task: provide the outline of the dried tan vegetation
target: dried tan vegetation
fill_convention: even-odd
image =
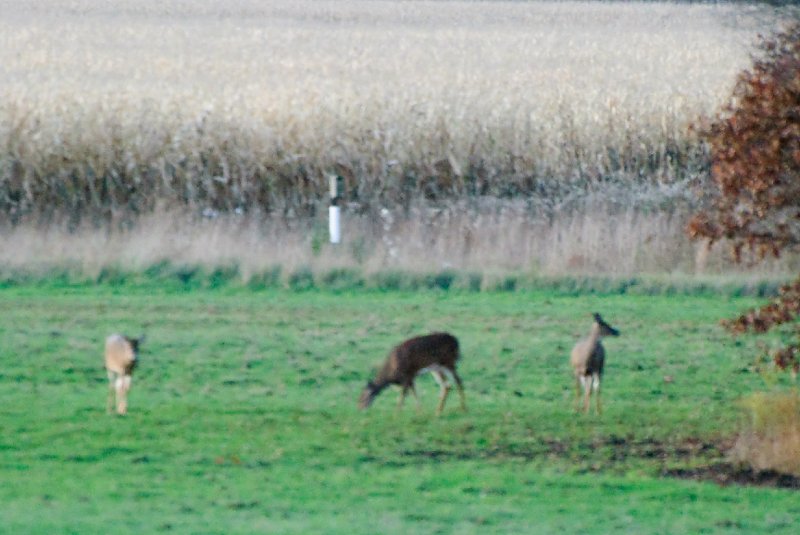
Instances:
[[[737,277],[749,276],[782,278],[798,269],[796,258],[787,257],[761,264],[756,272],[732,264],[727,250],[718,247],[708,252],[703,244],[693,244],[683,237],[685,215],[657,212],[648,215],[634,209],[609,211],[601,205],[548,217],[532,217],[523,205],[506,204],[492,209],[483,207],[476,213],[460,206],[444,209],[411,208],[409,218],[385,210],[376,225],[371,216],[344,215],[344,242],[337,247],[327,244],[327,225],[323,219],[287,221],[277,216],[261,218],[243,215],[220,215],[215,218],[199,218],[191,213],[160,212],[143,216],[138,224],[128,229],[95,228],[87,225],[73,232],[62,227],[22,225],[0,232],[0,267],[42,275],[63,266],[93,278],[109,267],[137,273],[161,262],[210,268],[235,264],[243,281],[279,266],[284,276],[307,268],[318,274],[341,268],[354,268],[369,274],[398,270],[419,273],[433,273],[445,270],[482,274],[486,286],[509,274],[527,274],[531,276],[590,275],[629,277],[638,274],[708,274],[738,273]]]
[[[156,0],[94,2],[87,0],[0,1],[0,205],[11,218],[66,212],[76,218],[87,213],[109,217],[152,209],[157,200],[196,207],[235,208],[308,212],[324,196],[327,172],[345,177],[349,197],[363,203],[400,202],[414,196],[549,194],[565,185],[612,179],[663,181],[692,175],[701,164],[687,125],[702,113],[711,113],[728,94],[736,72],[747,64],[747,48],[757,32],[771,25],[751,8],[700,5],[575,2],[265,2],[253,0],[183,2]]]
[[[362,266],[367,272],[388,268],[419,270],[458,269],[498,272],[627,274],[641,272],[718,270],[723,264],[716,253],[706,258],[682,239],[687,189],[703,175],[706,158],[687,126],[701,114],[712,113],[729,94],[736,73],[748,63],[748,48],[758,32],[773,27],[779,17],[764,9],[743,6],[577,2],[443,2],[140,0],[135,1],[45,0],[26,2],[0,0],[0,210],[3,265],[25,269],[67,264],[94,273],[109,265],[137,268],[162,259],[204,265],[236,262],[245,277],[268,266]],[[324,224],[319,217],[330,173],[343,177],[346,187],[345,246],[336,251],[324,246]],[[578,201],[611,185],[617,188],[598,201]]]
[[[745,463],[758,470],[772,470],[789,474],[800,475],[800,396],[796,390],[788,393],[759,393],[753,394],[744,400],[744,407],[749,419],[744,431],[739,436],[731,452],[734,460]]]

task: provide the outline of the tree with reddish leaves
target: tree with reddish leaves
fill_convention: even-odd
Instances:
[[[795,21],[771,38],[763,38],[751,69],[740,74],[731,100],[703,134],[709,144],[712,161],[711,174],[716,190],[710,206],[693,216],[686,230],[692,238],[714,241],[726,240],[731,244],[734,258],[741,261],[743,251],[748,251],[763,259],[767,256],[778,257],[781,253],[800,250],[800,21]],[[781,288],[779,296],[770,303],[723,323],[733,332],[764,332],[778,325],[795,323],[800,311],[800,278]],[[800,368],[800,344],[794,343],[773,354],[776,365],[796,373]]]

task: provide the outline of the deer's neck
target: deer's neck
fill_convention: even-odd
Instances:
[[[378,378],[373,381],[371,391],[371,395],[373,398],[382,392],[386,388],[389,386],[390,382],[382,379]]]
[[[599,343],[601,337],[599,328],[594,325],[590,332],[590,334],[587,340],[591,347],[596,347]]]
[[[398,382],[397,371],[398,366],[394,359],[390,358],[385,362],[383,366],[378,372],[373,382],[374,382],[375,386],[381,390],[393,383]]]

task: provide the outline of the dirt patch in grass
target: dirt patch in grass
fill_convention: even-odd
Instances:
[[[671,460],[703,457],[713,459],[724,457],[723,451],[715,444],[698,439],[689,439],[675,442],[661,441],[651,438],[629,438],[612,435],[607,437],[590,441],[572,441],[564,439],[545,438],[526,444],[500,444],[474,449],[407,449],[397,452],[404,458],[425,458],[433,460],[448,460],[513,458],[531,460],[544,456],[556,456],[574,459],[589,458],[611,462],[623,462],[627,459],[654,459]]]
[[[613,435],[588,442],[573,442],[565,440],[545,439],[521,447],[520,445],[494,446],[483,449],[424,449],[399,451],[400,459],[437,461],[483,459],[522,459],[529,461],[553,456],[574,462],[584,467],[587,472],[613,471],[628,461],[639,459],[653,461],[661,466],[657,473],[664,477],[714,482],[723,486],[735,485],[769,487],[800,490],[800,478],[772,470],[759,471],[729,462],[726,453],[731,445],[717,444],[697,438],[691,438],[678,441],[661,441],[651,438],[628,438]],[[673,465],[691,462],[692,467],[667,468],[667,464]],[[391,464],[408,464],[396,458]],[[377,458],[371,459],[380,462]]]
[[[760,471],[745,467],[740,467],[730,463],[720,463],[711,465],[686,469],[680,468],[663,471],[663,476],[702,481],[712,481],[722,486],[737,485],[767,487],[800,490],[800,478],[772,470]]]

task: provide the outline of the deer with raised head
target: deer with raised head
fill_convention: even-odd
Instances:
[[[600,339],[605,336],[619,336],[620,332],[606,323],[598,313],[594,313],[590,333],[587,338],[575,344],[572,350],[570,361],[574,371],[576,386],[576,411],[579,405],[581,396],[583,392],[583,411],[589,413],[591,391],[595,392],[596,413],[601,414],[602,410],[601,401],[601,383],[604,366],[605,352]]]
[[[127,394],[130,389],[132,380],[132,373],[137,363],[139,348],[144,339],[144,335],[137,339],[128,337],[118,334],[111,334],[105,341],[104,361],[109,381],[109,388],[107,406],[107,413],[113,412],[114,398],[116,393],[116,412],[121,415],[127,414]]]
[[[397,407],[402,407],[405,397],[410,389],[419,406],[419,401],[414,384],[415,378],[422,373],[431,372],[441,389],[436,415],[441,414],[451,387],[448,378],[452,378],[455,382],[459,392],[462,410],[466,410],[465,398],[462,381],[456,370],[456,363],[460,356],[459,341],[450,333],[434,333],[409,339],[394,347],[389,353],[383,365],[374,378],[368,382],[360,397],[359,408],[366,409],[379,393],[392,384],[400,386],[401,390]]]

